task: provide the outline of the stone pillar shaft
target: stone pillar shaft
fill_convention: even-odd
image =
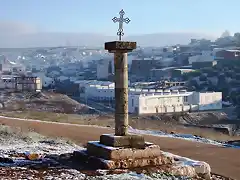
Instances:
[[[120,136],[122,136],[127,135],[128,131],[128,68],[127,53],[117,51],[117,52],[114,53],[114,61],[115,81],[115,135]]]
[[[137,48],[136,42],[133,42],[114,41],[110,42],[106,42],[105,45],[105,50],[109,50],[107,51],[114,54],[114,60],[115,82],[115,135],[118,136],[123,136],[127,135],[128,131],[128,68],[127,53],[132,51]]]

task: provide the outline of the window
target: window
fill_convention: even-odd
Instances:
[[[184,96],[184,102],[188,102],[188,96]]]
[[[132,108],[134,105],[134,99],[132,99]]]

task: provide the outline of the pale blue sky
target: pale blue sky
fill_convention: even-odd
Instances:
[[[239,9],[240,5],[240,0],[0,0],[0,21],[8,21],[19,22],[32,25],[37,26],[47,31],[76,32],[92,32],[109,34],[113,35],[117,29],[117,24],[114,25],[111,20],[114,16],[118,16],[118,12],[123,8],[126,13],[126,17],[130,17],[131,21],[129,25],[125,25],[125,33],[131,34],[142,34],[162,32],[202,32],[210,34],[220,33],[227,29],[232,33],[240,30],[240,23],[239,21],[240,13]]]

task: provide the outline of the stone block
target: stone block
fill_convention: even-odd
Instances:
[[[211,169],[210,165],[206,163],[207,162],[193,160],[188,158],[184,157],[169,153],[170,152],[163,152],[162,150],[162,153],[166,156],[174,158],[175,162],[171,168],[171,173],[179,175],[183,174],[187,174],[188,171],[188,177],[191,174],[195,175],[194,174],[207,180],[207,179],[211,179]]]
[[[161,155],[161,156],[149,158],[132,159],[116,160],[106,160],[100,159],[102,162],[102,166],[106,168],[107,169],[125,169],[138,168],[150,166],[158,166],[163,165],[172,164],[174,160],[164,156],[165,155]]]
[[[173,158],[168,157],[163,154],[159,155],[161,156],[153,157],[148,157],[136,159],[131,158],[127,159],[122,159],[116,160],[110,159],[112,160],[108,160],[94,156],[92,156],[88,154],[88,160],[83,162],[88,163],[91,168],[102,169],[107,169],[111,170],[116,169],[125,169],[138,168],[150,166],[170,165],[173,164],[174,160]],[[77,151],[76,153],[75,151],[76,158],[78,157],[77,161],[78,160],[82,161],[82,156],[85,159],[87,153],[84,151]],[[78,158],[81,157],[80,159]]]
[[[115,51],[119,51],[130,52],[135,49],[137,48],[137,46],[136,42],[120,41],[114,41],[110,42],[106,42],[105,45],[105,50],[108,50],[110,52]]]
[[[88,142],[87,147],[87,154],[91,156],[96,156],[94,157],[102,158],[108,160],[116,160],[135,159],[150,158],[154,158],[162,155],[160,148],[158,145],[149,145],[147,146],[143,149],[125,148],[121,147],[115,147],[107,146],[102,144],[97,141],[91,141],[93,142]]]
[[[107,146],[118,147],[135,148],[145,148],[145,141],[143,136],[139,135],[129,134],[125,136],[119,136],[108,134],[104,134],[100,136],[100,143]]]
[[[127,169],[136,168],[139,170],[151,172],[165,172],[170,173],[177,176],[187,176],[191,179],[195,179],[195,177],[201,177],[201,179],[210,180],[211,178],[211,169],[210,165],[205,162],[201,161],[197,161],[187,158],[163,151],[159,151],[162,153],[156,157],[148,157],[140,156],[143,158],[137,158],[131,157],[128,159],[110,159],[110,160],[91,155],[85,150],[75,151],[73,154],[74,159],[79,162],[79,161],[88,165],[92,168],[99,169],[106,169],[111,170],[122,169]],[[148,147],[155,146],[150,142]],[[118,147],[113,149],[119,149]]]
[[[86,150],[82,150],[78,151],[75,151],[73,152],[73,156],[75,160],[83,162],[87,162],[88,160],[88,155]]]

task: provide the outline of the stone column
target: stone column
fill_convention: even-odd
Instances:
[[[127,135],[128,131],[128,69],[127,52],[131,52],[132,50],[136,49],[136,42],[131,42],[115,41],[113,42],[109,42],[105,43],[105,49],[109,51],[110,53],[114,53],[114,61],[115,83],[115,135],[118,136],[123,136]]]
[[[115,135],[122,136],[127,134],[128,124],[128,68],[127,53],[123,52],[115,52],[114,55],[114,62],[115,82]]]

